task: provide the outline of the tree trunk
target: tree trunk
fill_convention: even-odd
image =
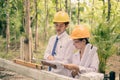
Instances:
[[[93,25],[94,27],[94,12],[95,14],[94,5],[94,0],[92,0],[92,1],[91,14],[92,16],[89,21],[89,25],[90,23],[91,25],[91,32],[93,28],[92,27]]]
[[[9,13],[7,13],[7,26],[6,31],[6,35],[7,47],[7,54],[9,52],[10,42],[10,36],[9,23]]]
[[[108,0],[108,12],[107,21],[111,20],[110,19],[111,8],[111,4],[110,0]]]
[[[47,33],[46,29],[48,26],[48,2],[49,1],[45,0],[45,10],[46,16],[45,17],[45,21],[44,34],[44,40],[45,42],[47,37]]]
[[[37,7],[37,0],[34,0],[35,6],[35,13],[36,11],[35,22],[36,22],[35,25],[35,51],[37,51],[37,47],[39,46],[39,42],[38,38],[39,40],[38,35],[38,20]]]
[[[56,0],[56,12],[58,12],[59,11],[58,6],[58,0]]]
[[[69,2],[69,11],[70,21],[71,23],[71,13],[72,15],[71,10],[71,0]]]
[[[78,26],[80,23],[80,4],[79,0],[78,1]]]
[[[9,52],[10,42],[10,31],[9,24],[10,26],[9,14],[9,10],[7,10],[7,25],[6,32],[6,36],[7,48],[7,54]],[[9,7],[9,0],[7,0],[7,7]]]
[[[103,12],[103,17],[105,14],[105,0],[103,0],[103,7],[104,5]]]
[[[94,0],[92,2],[93,6],[94,4]]]
[[[25,23],[26,35],[26,39],[24,40],[25,44],[25,49],[24,47],[25,55],[25,60],[31,62],[32,56],[32,34],[30,24],[31,24],[30,21],[30,1],[29,0],[25,0],[25,6],[26,10],[24,11],[26,11],[25,18]]]
[[[68,0],[65,0],[65,11],[68,12]]]
[[[69,20],[70,18],[70,24],[71,22],[71,13],[72,15],[71,10],[71,0],[69,2],[69,18],[70,16]],[[68,32],[70,35],[71,31],[71,27],[69,27],[69,32]]]
[[[62,10],[62,0],[60,0],[59,4],[60,2],[60,10]]]
[[[24,55],[24,37],[21,37],[20,40],[20,59],[23,60],[24,60],[25,56]]]

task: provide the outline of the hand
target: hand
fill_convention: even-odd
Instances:
[[[57,66],[53,64],[49,63],[45,61],[41,61],[42,64],[48,66],[49,66],[55,69],[57,68]]]
[[[73,64],[64,64],[64,67],[70,70],[74,70],[79,71],[79,67],[77,65]]]
[[[51,55],[46,58],[49,60],[54,60],[55,58]]]
[[[78,75],[78,71],[74,70],[71,72],[71,74],[73,78],[77,75]]]

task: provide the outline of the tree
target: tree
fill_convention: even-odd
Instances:
[[[30,1],[29,0],[25,0],[25,25],[26,37],[25,44],[26,42],[25,47],[25,59],[26,61],[30,61],[31,63],[32,57],[32,33],[30,25],[31,24],[30,21]]]
[[[46,41],[47,36],[47,32],[46,28],[48,27],[48,15],[49,15],[48,11],[49,13],[48,8],[48,2],[49,1],[45,0],[45,14],[46,12],[45,16],[45,20],[44,33],[44,41]]]
[[[111,4],[110,0],[108,0],[108,12],[107,21],[111,20],[110,19],[111,8]]]
[[[56,12],[58,12],[59,11],[58,6],[58,0],[55,0],[56,6]]]
[[[59,5],[60,3],[60,10],[62,10],[62,0],[60,0]]]
[[[39,40],[38,35],[38,15],[37,11],[38,13],[37,8],[37,0],[34,0],[35,6],[35,10],[36,14],[35,19],[35,51],[37,51],[37,47],[39,46],[39,41],[38,38]]]
[[[71,9],[71,0],[69,2],[69,11],[70,21],[71,23],[71,14],[72,16],[71,12],[72,14]]]
[[[68,0],[65,0],[65,11],[68,12]]]
[[[7,15],[6,13],[7,17],[7,21],[6,19],[7,23],[6,33],[6,37],[7,47],[7,53],[8,53],[10,45],[10,29],[9,24],[10,26],[9,15],[9,8],[8,10],[9,4],[9,0],[7,0],[7,11],[6,9],[7,13],[6,11]]]
[[[80,23],[80,4],[79,0],[78,1],[78,26]]]
[[[105,14],[105,0],[101,0],[103,1],[103,7],[104,5],[103,12],[103,17]]]

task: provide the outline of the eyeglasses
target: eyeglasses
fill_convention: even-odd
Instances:
[[[55,24],[55,27],[64,27],[66,25],[64,24]]]

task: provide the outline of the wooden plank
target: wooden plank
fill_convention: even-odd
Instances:
[[[32,78],[36,80],[45,80],[41,78],[43,77],[41,76],[44,76],[44,73],[41,71],[36,69],[25,67],[27,66],[23,66],[15,63],[14,62],[3,59],[0,58],[0,67],[2,67],[15,72],[28,77]]]
[[[28,67],[36,69],[42,69],[42,66],[38,64],[33,63],[24,61],[19,59],[14,59],[13,61],[14,63],[22,65]]]

